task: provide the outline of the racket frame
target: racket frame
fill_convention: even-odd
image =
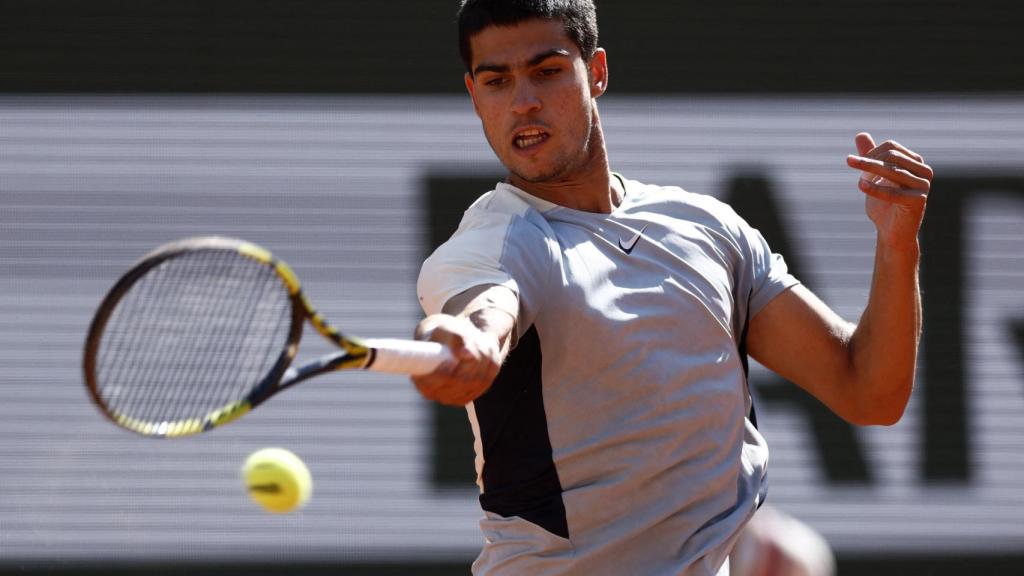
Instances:
[[[360,339],[345,336],[332,326],[313,308],[303,292],[297,276],[287,264],[256,244],[237,239],[219,236],[205,236],[182,239],[159,247],[141,258],[124,274],[106,294],[91,323],[85,345],[83,364],[84,379],[91,398],[107,418],[122,427],[145,436],[168,438],[197,434],[236,420],[281,390],[317,375],[336,370],[366,368],[374,362],[375,351]],[[97,359],[106,325],[123,296],[146,274],[163,263],[186,254],[204,251],[233,251],[273,270],[287,289],[292,311],[287,340],[272,367],[244,398],[227,404],[200,417],[168,422],[148,422],[119,413],[110,407],[102,396],[97,376]],[[317,332],[341,349],[296,369],[288,370],[296,355],[307,318]]]

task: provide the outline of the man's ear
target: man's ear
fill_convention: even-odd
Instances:
[[[475,89],[474,78],[468,71],[464,76],[464,80],[466,88],[471,98],[474,108],[474,110],[478,117],[480,116],[475,96]]]
[[[589,73],[591,88],[591,95],[594,99],[600,96],[607,90],[608,84],[608,71],[606,51],[602,48],[597,48],[594,53],[591,59],[587,64]]]

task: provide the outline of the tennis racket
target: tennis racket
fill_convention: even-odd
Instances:
[[[413,375],[429,373],[451,357],[449,350],[438,343],[395,339],[362,339],[340,334],[312,308],[291,268],[259,246],[240,240],[221,237],[195,237],[163,245],[139,260],[109,291],[92,320],[84,352],[84,379],[92,399],[109,419],[128,430],[150,437],[176,437],[197,434],[236,420],[280,391],[315,376],[337,370],[362,369]],[[307,320],[322,335],[342,349],[297,367],[291,367]]]

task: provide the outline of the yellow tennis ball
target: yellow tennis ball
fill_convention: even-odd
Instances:
[[[309,470],[302,460],[292,452],[282,448],[264,448],[253,453],[247,458],[242,468],[242,474],[250,497],[268,511],[275,513],[287,513],[303,506],[310,498],[312,491],[312,479]]]

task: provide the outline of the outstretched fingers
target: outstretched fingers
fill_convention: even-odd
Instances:
[[[858,186],[861,191],[870,196],[890,203],[907,205],[923,203],[927,198],[927,191],[909,189],[887,185],[883,183],[861,178],[858,182]]]
[[[934,174],[931,167],[919,160],[915,159],[896,149],[889,149],[873,157],[855,156],[848,156],[847,163],[851,167],[888,180],[893,183],[905,188],[927,192]]]
[[[927,197],[934,174],[931,167],[924,163],[923,157],[895,141],[889,140],[875,146],[870,134],[862,132],[856,135],[855,142],[859,154],[847,156],[847,165],[863,173],[859,183],[860,189],[867,194],[882,200],[899,203],[916,202]]]

